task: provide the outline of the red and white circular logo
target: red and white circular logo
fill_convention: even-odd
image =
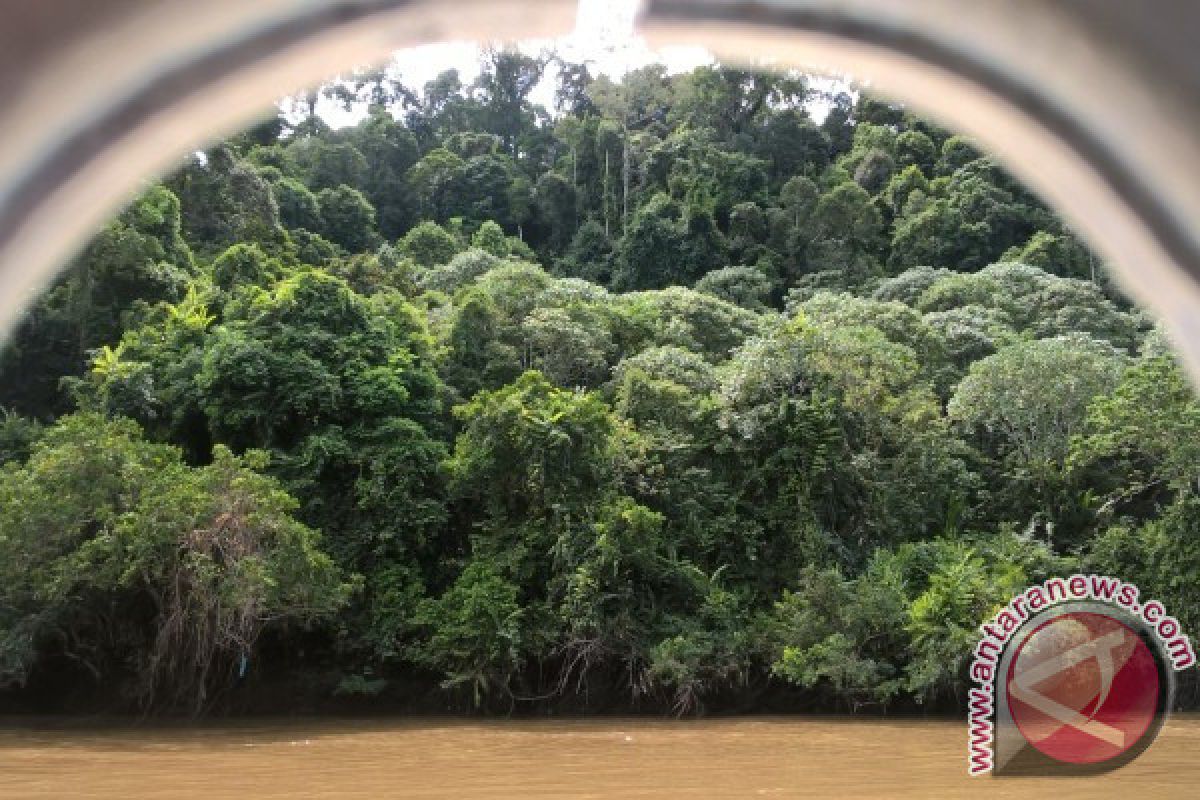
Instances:
[[[1009,712],[1020,734],[1031,746],[1054,761],[1077,765],[1099,765],[1142,750],[1157,731],[1156,721],[1161,713],[1160,667],[1153,652],[1140,635],[1124,623],[1101,612],[1076,611],[1059,615],[1035,627],[1018,644],[1006,677]]]

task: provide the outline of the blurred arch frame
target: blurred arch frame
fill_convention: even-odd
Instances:
[[[1200,5],[1184,0],[1131,3],[1121,0],[715,0],[646,0],[638,28],[654,45],[701,44],[728,61],[760,61],[851,76],[975,139],[1046,200],[1115,268],[1121,285],[1163,321],[1194,378],[1200,378],[1200,50],[1193,45],[1200,28]],[[104,0],[0,0],[0,336],[6,336],[21,313],[98,228],[154,177],[174,167],[186,154],[251,123],[277,98],[338,72],[384,60],[395,48],[442,41],[538,38],[564,35],[574,26],[575,0]]]

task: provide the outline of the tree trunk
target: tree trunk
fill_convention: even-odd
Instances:
[[[606,238],[610,236],[610,210],[611,202],[610,179],[610,161],[609,152],[606,147],[605,150],[603,192],[604,220]]]
[[[623,150],[622,179],[623,183],[622,188],[622,214],[621,218],[622,226],[622,233],[626,230],[628,221],[629,205],[629,191],[631,179],[629,136],[628,128],[623,125]]]

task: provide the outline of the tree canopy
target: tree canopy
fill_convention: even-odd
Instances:
[[[817,123],[807,76],[709,65],[680,75],[652,65],[613,81],[580,64],[560,64],[553,110],[533,102],[546,59],[494,49],[470,84],[452,70],[417,88],[382,71],[359,71],[320,90],[368,112],[359,124],[332,130],[315,112],[317,93],[304,96],[299,111],[199,153],[108,224],[41,299],[0,354],[0,683],[44,698],[67,686],[146,710],[200,712],[270,684],[309,698],[369,696],[402,704],[429,696],[466,708],[656,708],[953,706],[960,699],[977,624],[1024,583],[1088,566],[1116,572],[1170,603],[1181,620],[1200,622],[1196,596],[1200,405],[1157,330],[1111,286],[1100,263],[1068,228],[969,141],[862,92],[839,95]]]

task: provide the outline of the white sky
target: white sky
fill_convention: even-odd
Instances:
[[[671,73],[687,72],[700,65],[713,63],[715,59],[708,50],[695,46],[674,46],[652,49],[641,36],[634,34],[634,23],[640,4],[639,0],[579,0],[575,30],[569,35],[555,39],[533,39],[516,42],[519,49],[533,55],[551,47],[569,62],[590,62],[592,75],[606,75],[615,79],[634,69],[653,63],[663,63]],[[429,81],[445,70],[455,68],[464,84],[469,84],[478,74],[482,47],[474,42],[459,41],[426,45],[397,51],[393,57],[392,71],[405,85],[418,91]],[[339,127],[356,123],[365,113],[365,107],[347,111],[327,99],[322,99],[318,107],[320,115],[330,126]],[[541,82],[531,95],[532,101],[552,110],[556,79],[554,65],[549,65]],[[819,121],[827,108],[816,102],[809,109]]]

